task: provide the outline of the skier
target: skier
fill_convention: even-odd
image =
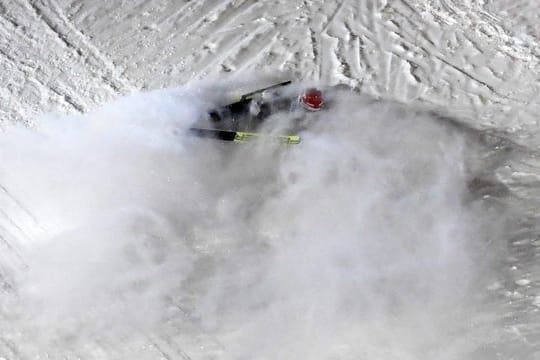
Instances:
[[[310,116],[306,116],[305,111],[314,112],[324,109],[325,103],[322,91],[313,87],[307,88],[297,96],[280,92],[277,88],[289,85],[292,81],[287,81],[243,95],[238,101],[211,110],[208,114],[208,119],[212,125],[213,129],[194,127],[189,129],[191,133],[201,137],[213,137],[223,140],[244,142],[247,133],[251,138],[265,136],[255,133],[266,119],[277,113],[288,113],[290,121],[295,132],[301,131],[308,126]],[[301,139],[296,135],[278,135],[276,138],[286,143],[298,143]]]
[[[322,93],[319,89],[313,88],[308,88],[300,94],[297,98],[292,97],[284,97],[279,94],[267,94],[263,93],[257,98],[252,98],[249,107],[249,115],[262,121],[274,113],[281,112],[286,112],[293,113],[299,108],[310,111],[318,111],[323,108],[324,102]]]

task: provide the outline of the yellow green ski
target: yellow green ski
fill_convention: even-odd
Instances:
[[[204,138],[210,138],[241,143],[245,143],[255,141],[272,141],[284,144],[298,144],[302,141],[299,135],[281,135],[267,134],[251,132],[235,131],[215,129],[191,128],[189,130],[191,134]]]

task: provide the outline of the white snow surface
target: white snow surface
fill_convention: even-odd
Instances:
[[[539,359],[540,231],[538,220],[540,165],[538,161],[539,54],[538,6],[532,1],[413,0],[269,1],[233,0],[165,1],[0,0],[0,61],[3,65],[0,148],[0,359]],[[185,130],[212,107],[248,91],[286,79],[295,79],[294,87],[325,87],[329,109],[312,115],[301,145],[287,147],[269,143],[229,144],[188,137]],[[276,115],[264,129],[274,132],[287,115]]]

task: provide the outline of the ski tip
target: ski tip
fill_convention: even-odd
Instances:
[[[234,141],[243,143],[258,140],[277,142],[284,144],[289,144],[293,145],[298,144],[302,141],[301,140],[300,136],[296,135],[271,135],[255,133],[245,132],[236,132],[236,135]]]
[[[297,135],[290,135],[292,136],[288,136],[288,144],[292,144],[297,145],[295,144],[300,144],[301,140],[301,137]]]

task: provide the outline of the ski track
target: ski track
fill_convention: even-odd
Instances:
[[[3,62],[15,67],[24,74],[23,78],[12,84],[10,90],[12,101],[17,102],[11,106],[10,117],[4,117],[0,120],[5,124],[11,119],[28,122],[31,117],[40,111],[58,109],[70,112],[82,112],[90,109],[95,100],[102,101],[112,98],[113,94],[126,93],[134,89],[114,77],[115,71],[104,71],[100,70],[110,68],[110,64],[103,57],[63,16],[56,4],[52,1],[40,2],[26,0],[19,2],[3,1],[3,11],[0,15],[0,30],[6,35],[3,39],[12,39],[1,45],[0,52],[4,58]],[[50,62],[57,65],[46,70],[42,67],[36,66],[35,59],[45,56]],[[94,65],[89,62],[98,60]],[[19,52],[22,47],[26,52]]]
[[[31,5],[38,15],[56,35],[67,47],[72,49],[80,56],[84,56],[91,57],[99,61],[94,69],[106,69],[105,74],[96,74],[104,83],[104,85],[110,87],[115,93],[127,93],[135,90],[128,80],[122,77],[114,64],[104,55],[86,38],[84,34],[77,29],[70,20],[66,18],[63,12],[54,0],[48,0],[39,2],[31,2]]]
[[[9,98],[7,105],[0,109],[1,123],[26,122],[35,114],[46,111],[83,112],[122,94],[128,94],[140,88],[158,88],[245,70],[279,70],[332,85],[343,84],[373,96],[459,109],[465,123],[472,128],[495,129],[521,144],[524,137],[534,149],[540,141],[536,118],[540,105],[539,50],[516,38],[511,28],[526,28],[529,38],[540,39],[540,27],[536,22],[537,4],[523,0],[494,0],[484,7],[467,1],[436,0],[424,1],[399,0],[395,1],[272,1],[264,2],[223,0],[217,3],[211,0],[172,2],[150,1],[108,3],[99,8],[84,0],[2,0],[0,4],[0,62],[8,71],[0,75],[4,85],[1,94]],[[540,322],[531,322],[530,314],[537,311],[540,285],[540,232],[537,213],[532,209],[529,217],[523,220],[526,233],[511,240],[501,281],[504,286],[496,291],[494,304],[504,309],[501,321],[509,336],[499,347],[516,342],[532,349],[540,348]],[[64,345],[46,352],[48,358],[124,358],[129,355],[141,358],[185,359],[218,358],[225,349],[218,339],[204,332],[179,300],[170,299],[170,305],[176,309],[160,334],[141,334],[141,343],[124,349],[118,344],[121,339],[100,339],[83,350]],[[2,250],[2,264],[21,268],[25,266],[19,247],[45,232],[30,210],[0,186],[0,246]],[[512,188],[517,197],[524,199],[539,192],[540,164],[520,160],[511,163],[512,172],[499,174]],[[0,337],[0,359],[31,359],[43,356],[42,350],[21,339]],[[9,284],[9,276],[0,268],[0,281]],[[13,41],[21,44],[19,50],[12,46]],[[531,360],[539,351],[531,349]],[[39,63],[53,64],[45,69]],[[489,54],[484,60],[477,54]]]
[[[84,112],[87,108],[87,104],[81,99],[74,99],[74,96],[70,94],[69,90],[62,89],[62,84],[56,84],[48,86],[49,90],[55,94],[74,109],[79,112]],[[46,25],[50,31],[56,35],[58,40],[62,42],[66,47],[70,47],[70,43],[66,39],[50,22],[47,17],[42,16],[42,14],[36,6],[35,3],[27,0],[25,5],[33,17],[42,20]],[[38,80],[42,86],[43,82]]]

